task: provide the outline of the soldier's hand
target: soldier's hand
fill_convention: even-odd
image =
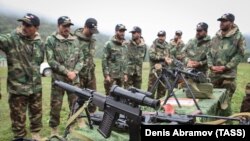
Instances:
[[[74,80],[76,77],[76,73],[73,71],[71,71],[67,73],[67,77],[71,80]]]
[[[195,68],[201,65],[200,64],[200,63],[196,61],[189,60],[187,64],[187,67]]]
[[[128,76],[126,75],[124,75],[124,82],[127,82],[128,80]]]
[[[110,82],[111,80],[110,76],[108,74],[105,78],[106,81]]]
[[[225,66],[213,66],[210,68],[212,72],[217,73],[221,73],[225,70]]]
[[[165,57],[165,61],[168,65],[171,64],[172,64],[173,59],[169,58],[170,57]]]

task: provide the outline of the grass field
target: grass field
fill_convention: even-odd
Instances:
[[[9,115],[8,99],[8,95],[6,91],[6,76],[7,68],[0,68],[1,88],[2,98],[0,101],[0,141],[8,141],[12,139],[11,125]],[[239,112],[242,99],[245,94],[244,95],[245,87],[246,83],[250,81],[250,74],[249,72],[250,68],[250,64],[243,63],[239,65],[238,70],[237,89],[232,101],[233,103],[233,109],[234,113]],[[47,77],[48,78],[43,78],[43,129],[40,133],[44,136],[49,136],[50,134],[50,130],[48,124],[49,120],[50,104],[50,91],[51,79]],[[103,82],[103,77],[101,67],[101,60],[97,59],[99,60],[95,60],[97,68],[96,67],[97,85],[98,92],[104,93]],[[66,95],[64,98],[64,102],[63,107],[61,113],[61,119],[60,132],[62,135],[64,128],[65,123],[66,125],[67,116],[69,111],[68,106],[66,99]],[[147,88],[149,65],[148,63],[145,63],[143,67],[143,80],[142,89],[146,90]],[[29,129],[28,124],[29,126],[29,121],[27,118],[27,129]],[[28,137],[30,137],[30,134],[28,134]]]

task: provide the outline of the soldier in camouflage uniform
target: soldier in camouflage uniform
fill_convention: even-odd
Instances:
[[[97,27],[97,23],[96,19],[92,18],[88,18],[85,23],[84,28],[80,28],[75,31],[75,35],[76,35],[80,43],[80,47],[84,55],[84,63],[86,66],[79,72],[80,82],[80,87],[83,88],[88,88],[94,90],[96,90],[96,85],[95,66],[94,62],[95,50],[95,45],[96,39],[91,35],[98,33]]]
[[[73,25],[69,17],[63,16],[58,18],[58,31],[53,33],[52,35],[48,36],[45,44],[46,48],[46,53],[48,62],[53,72],[52,77],[52,84],[55,80],[59,80],[70,84],[74,84],[79,83],[79,79],[77,79],[79,71],[83,68],[83,54],[79,47],[79,43],[76,37],[70,33],[70,26]],[[60,123],[60,113],[61,109],[65,90],[59,87],[52,85],[51,90],[51,106],[49,126],[51,127],[51,135],[58,135],[58,131],[57,127]],[[74,93],[67,92],[69,106],[70,110],[77,97]]]
[[[244,98],[241,105],[241,109],[240,112],[250,112],[250,84],[249,82],[246,86],[245,91],[246,96]]]
[[[183,41],[181,39],[182,35],[182,31],[178,30],[175,32],[175,34],[174,39],[171,39],[169,44],[170,48],[170,54],[174,57],[180,61],[182,61],[184,56],[183,55],[181,52],[181,51],[185,45]]]
[[[8,68],[7,88],[9,93],[9,100],[10,116],[12,124],[12,130],[14,134],[14,140],[21,139],[25,137],[27,133],[25,129],[26,119],[26,112],[28,111],[30,123],[30,127],[32,139],[39,140],[41,139],[39,133],[42,127],[42,93],[41,76],[39,72],[40,66],[44,59],[43,44],[40,36],[38,32],[37,33],[40,23],[39,17],[29,13],[19,20],[23,24],[10,34],[0,35],[0,49],[6,53]]]
[[[206,23],[202,22],[200,23],[198,23],[196,29],[196,37],[188,41],[188,42],[182,51],[184,58],[183,60],[187,67],[191,68],[195,68],[199,71],[204,72],[202,73],[207,74],[207,69],[208,71],[207,64],[207,57],[206,55],[208,51],[209,51],[211,38],[210,37],[207,33],[208,26]]]
[[[239,30],[238,25],[234,24],[234,20],[235,18],[233,14],[229,13],[227,13],[222,16],[222,17],[217,20],[220,21],[220,29],[212,39],[211,42],[211,49],[208,53],[207,56],[207,60],[208,66],[211,71],[209,75],[213,84],[215,88],[225,88],[227,89],[226,93],[226,97],[221,101],[221,105],[217,110],[217,114],[227,116],[231,114],[231,106],[230,102],[233,95],[236,89],[236,84],[235,82],[237,74],[237,67],[240,62],[243,58],[244,54],[244,49],[246,45],[245,39]]]
[[[125,41],[124,37],[126,29],[126,27],[122,24],[117,24],[115,28],[116,33],[110,40],[106,42],[104,47],[102,61],[102,66],[104,78],[104,86],[106,93],[106,95],[109,95],[109,92],[112,85],[115,84],[119,86],[122,86],[124,80],[125,82],[128,80],[127,73],[127,46],[125,45]]]
[[[157,99],[161,98],[161,97],[165,96],[166,90],[165,85],[163,80],[160,80],[164,83],[159,83],[153,91],[152,90],[152,88],[154,84],[157,79],[157,78],[155,75],[154,70],[155,64],[159,64],[157,63],[163,64],[166,62],[166,58],[170,57],[169,46],[167,42],[165,41],[166,37],[166,32],[164,31],[159,31],[157,35],[159,37],[152,43],[154,44],[150,47],[149,52],[150,70],[149,74],[148,87],[148,91],[150,91],[154,94],[152,95]],[[157,92],[156,96],[154,96],[156,91],[158,91]]]
[[[137,26],[134,26],[131,32],[130,30],[130,33],[132,33],[132,40],[129,41],[128,46],[128,80],[125,84],[125,88],[132,86],[140,89],[141,88],[142,78],[142,69],[143,61],[145,58],[147,50],[147,47],[142,36],[141,35],[141,28]]]

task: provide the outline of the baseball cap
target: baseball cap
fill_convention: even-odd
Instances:
[[[180,30],[178,30],[174,33],[181,36],[182,35],[182,31]]]
[[[163,30],[162,30],[158,32],[157,36],[166,36],[166,32]]]
[[[99,32],[97,28],[97,20],[93,18],[88,18],[85,23],[85,26],[89,28],[92,33],[99,33]]]
[[[127,30],[125,26],[122,24],[117,24],[115,28],[115,31],[123,30],[126,31]]]
[[[141,28],[137,26],[134,26],[132,30],[131,29],[130,33],[136,32],[141,33]]]
[[[234,15],[230,13],[227,13],[221,16],[221,17],[217,19],[217,21],[221,21],[225,20],[229,21],[234,22],[235,18],[235,16]]]
[[[208,27],[208,24],[204,22],[201,22],[197,24],[196,30],[203,30],[207,31]]]
[[[16,20],[20,22],[25,22],[27,24],[35,26],[39,26],[40,24],[40,20],[36,15],[29,13],[27,13],[23,18]]]
[[[65,25],[74,25],[71,21],[71,19],[67,16],[62,16],[58,18],[58,25],[62,25],[60,24]]]

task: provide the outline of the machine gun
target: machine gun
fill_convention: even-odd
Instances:
[[[186,115],[176,114],[171,115],[164,113],[160,112],[157,112],[153,113],[149,113],[143,114],[142,124],[147,125],[155,125],[165,123],[177,125],[220,125],[226,122],[227,121],[234,121],[238,122],[239,125],[250,125],[250,113],[238,113],[228,117],[220,116],[207,115],[199,114]],[[203,122],[197,122],[197,118],[209,119],[213,119],[211,121]]]
[[[171,97],[174,96],[175,99],[179,107],[181,107],[181,106],[173,90],[177,85],[179,81],[179,80],[183,80],[186,86],[188,91],[189,91],[196,106],[198,110],[202,111],[201,110],[190,87],[186,79],[190,79],[198,83],[203,83],[208,82],[206,77],[203,73],[196,70],[196,69],[187,68],[186,69],[184,64],[178,60],[177,59],[173,59],[173,63],[174,67],[172,68],[168,67],[170,66],[162,67],[161,69],[161,73],[155,82],[150,92],[154,92],[153,91],[158,84],[159,84],[160,80],[164,80],[165,82],[165,86],[168,90],[168,94],[165,99],[163,105],[166,104],[167,100]],[[172,78],[173,82],[171,85],[170,81]]]
[[[133,102],[139,105],[143,105],[151,107],[157,109],[160,107],[160,100],[156,100],[148,97],[145,95],[141,93],[136,92],[134,93],[130,91],[124,89],[115,85],[112,86],[111,91],[111,95],[109,96],[105,96],[92,90],[88,89],[81,89],[77,87],[68,84],[60,81],[55,81],[54,84],[66,90],[76,94],[79,98],[79,99],[83,99],[85,101],[91,99],[92,103],[99,107],[99,109],[104,111],[103,119],[99,126],[98,131],[106,138],[110,137],[111,132],[111,128],[112,128],[119,117],[120,114],[125,115],[129,121],[128,124],[130,129],[132,129],[133,128],[133,124],[131,123],[141,123],[141,113],[142,113],[139,107],[133,107],[126,103],[121,102],[120,100],[121,98],[128,99]],[[130,140],[140,140],[140,139],[137,132],[137,134],[132,136],[130,135]],[[135,134],[135,132],[131,130],[131,134]]]

